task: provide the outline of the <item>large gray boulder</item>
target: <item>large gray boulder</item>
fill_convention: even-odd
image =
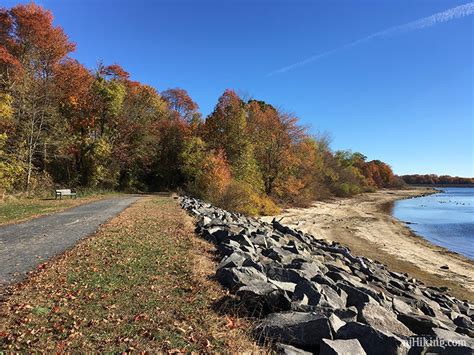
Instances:
[[[267,270],[267,276],[268,278],[276,281],[285,282],[295,283],[296,284],[300,282],[308,279],[310,275],[307,274],[307,271],[303,270],[288,268],[281,267],[277,266],[270,266]]]
[[[207,240],[213,243],[218,244],[227,240],[230,235],[230,232],[228,228],[225,228],[221,226],[214,226],[203,230],[203,237]]]
[[[337,286],[344,291],[347,295],[347,301],[346,306],[353,306],[358,307],[366,303],[377,303],[377,301],[368,293],[364,290],[342,282],[337,282]]]
[[[410,304],[410,300],[404,297],[400,296],[395,296],[392,301],[392,305],[393,309],[396,313],[404,313],[406,314],[411,313],[420,314],[423,313],[416,308],[411,306]]]
[[[216,276],[217,280],[225,287],[230,289],[231,291],[235,291],[239,288],[246,285],[250,285],[253,283],[260,281],[266,281],[265,275],[252,267],[243,267],[226,268],[222,268],[217,271]]]
[[[359,309],[358,316],[358,321],[364,323],[384,332],[388,332],[402,337],[407,336],[413,335],[412,331],[409,329],[395,317],[394,313],[379,305],[374,303],[367,303],[362,305]]]
[[[308,277],[311,278],[317,275],[322,275],[328,271],[322,262],[318,261],[314,256],[312,257],[308,257],[304,259],[300,258],[292,261],[291,265],[287,265],[286,267],[297,268],[295,269],[303,270]]]
[[[336,285],[335,281],[328,277],[324,275],[323,275],[318,274],[311,278],[311,281],[313,281],[319,284],[324,284],[329,286],[336,290],[339,288]]]
[[[238,267],[242,266],[244,262],[249,256],[249,254],[244,253],[239,250],[235,250],[232,254],[228,255],[225,256],[218,265],[217,269],[223,268],[227,268]]]
[[[276,286],[281,289],[285,290],[290,297],[293,294],[296,287],[296,284],[291,282],[286,282],[273,280],[269,278],[268,277],[268,282]]]
[[[357,320],[358,315],[358,311],[356,307],[352,306],[347,308],[341,309],[335,309],[334,312],[340,319],[346,322],[356,322]]]
[[[408,314],[397,314],[397,319],[413,332],[419,335],[427,335],[431,334],[433,328],[439,328],[439,327],[447,329],[447,327],[440,321],[435,318],[426,315]]]
[[[330,286],[324,285],[320,285],[314,282],[304,279],[297,284],[294,292],[292,297],[293,301],[297,301],[304,305],[310,305],[314,306],[318,305],[323,307],[327,307],[337,309],[345,307],[346,301],[341,297]]]
[[[324,307],[328,307],[336,309],[341,309],[346,307],[347,299],[347,294],[343,290],[339,289],[335,290],[333,287],[326,285],[321,285],[322,293],[323,297],[320,305]]]
[[[229,241],[223,242],[218,244],[216,248],[219,253],[223,256],[227,256],[232,254],[233,253],[238,250],[240,250],[240,245],[238,242],[231,240],[227,240]]]
[[[439,328],[433,328],[430,335],[436,338],[445,340],[447,342],[453,342],[457,343],[457,345],[461,344],[465,347],[470,349],[473,354],[474,352],[474,338],[459,334],[453,331],[445,329]]]
[[[330,325],[334,337],[338,330],[346,324],[346,322],[342,320],[334,313],[333,313],[328,317]]]
[[[407,344],[400,338],[395,335],[378,330],[368,325],[356,322],[348,323],[339,329],[336,335],[336,339],[358,339],[364,350],[369,355],[403,355],[407,354],[409,349]]]
[[[297,283],[292,298],[293,301],[297,301],[303,305],[318,305],[322,296],[321,291],[321,286],[315,283],[305,279],[303,279]]]
[[[297,257],[297,255],[291,252],[280,247],[272,247],[274,248],[263,249],[262,254],[263,255],[273,260],[283,264],[291,262],[293,258]]]
[[[472,320],[468,317],[464,315],[459,315],[454,319],[453,323],[459,327],[470,329],[474,329],[474,324]]]
[[[246,310],[251,312],[255,315],[265,314],[282,311],[288,311],[291,307],[291,302],[285,291],[270,283],[263,281],[258,281],[249,285],[240,287],[235,294],[239,296]]]
[[[323,339],[321,342],[320,351],[320,355],[366,355],[366,353],[357,339],[335,340]]]
[[[317,351],[321,340],[325,338],[332,339],[331,329],[328,318],[319,314],[302,312],[284,312],[280,313],[273,313],[266,317],[261,324],[256,327],[256,333],[259,338],[263,337],[276,342],[280,342],[296,346],[306,350]]]

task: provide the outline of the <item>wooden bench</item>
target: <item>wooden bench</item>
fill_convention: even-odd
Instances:
[[[77,196],[76,192],[72,192],[71,189],[56,189],[55,192],[55,196],[56,200],[59,196],[60,201],[61,200],[63,196],[69,196],[72,198],[74,197],[76,200]]]

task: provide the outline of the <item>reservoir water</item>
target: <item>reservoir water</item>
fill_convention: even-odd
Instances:
[[[474,188],[439,188],[440,192],[433,195],[397,201],[394,205],[393,210],[393,214],[397,219],[409,223],[408,226],[417,234],[423,237],[433,243],[469,257],[470,259],[474,259]]]

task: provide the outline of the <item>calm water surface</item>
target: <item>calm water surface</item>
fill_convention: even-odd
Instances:
[[[440,188],[440,193],[434,195],[404,200],[396,201],[393,210],[394,216],[399,220],[411,223],[409,227],[417,234],[436,244],[474,259],[474,188]]]

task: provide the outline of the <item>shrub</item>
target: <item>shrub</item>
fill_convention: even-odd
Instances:
[[[362,188],[358,185],[345,182],[340,184],[339,184],[337,189],[336,190],[336,195],[340,197],[349,197],[360,193]]]
[[[231,172],[223,151],[221,150],[214,154],[211,154],[204,163],[203,170],[203,174],[200,174],[198,180],[197,185],[200,189],[200,194],[203,198],[215,203],[217,203],[228,189],[231,179]]]
[[[223,208],[248,215],[267,215],[279,213],[279,209],[275,203],[269,198],[256,192],[254,188],[248,184],[236,181],[232,181],[229,185],[219,201],[218,204]]]
[[[275,202],[270,198],[264,195],[263,194],[260,198],[260,214],[263,215],[274,215],[278,214],[282,211],[281,210]]]

